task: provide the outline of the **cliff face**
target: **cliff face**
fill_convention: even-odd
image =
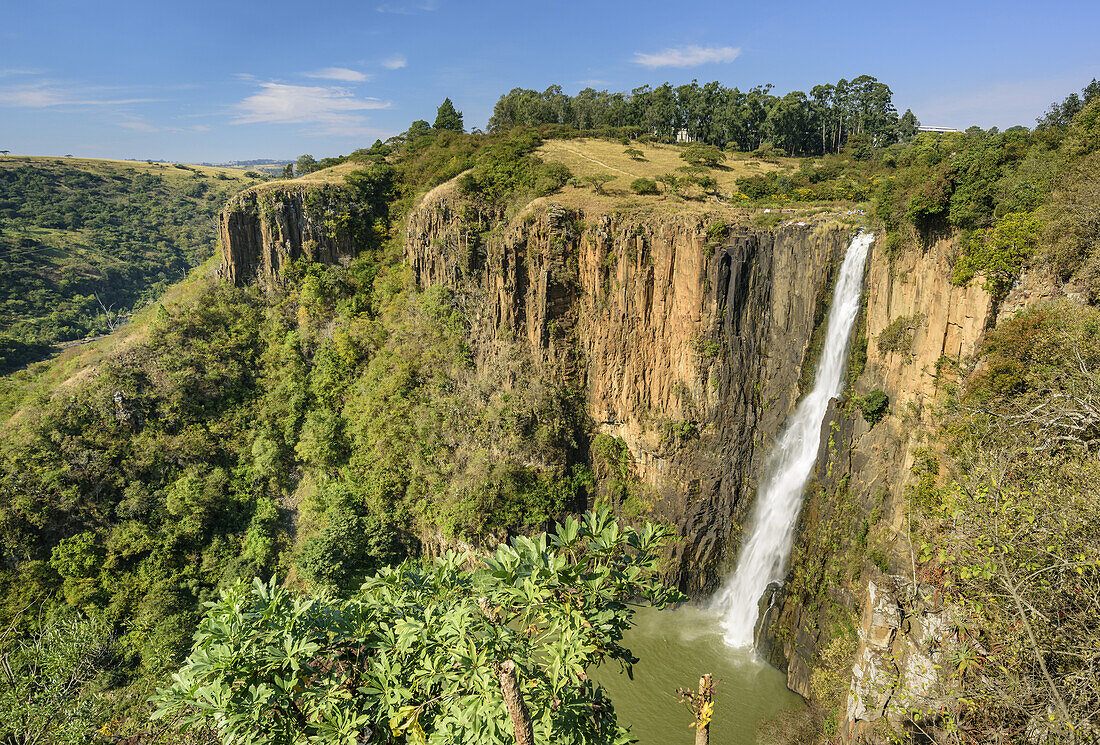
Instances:
[[[909,544],[909,492],[921,467],[926,468],[933,411],[946,385],[952,362],[975,354],[983,333],[994,321],[994,303],[978,280],[962,288],[949,284],[951,241],[941,241],[925,251],[911,251],[892,259],[873,247],[865,285],[867,353],[866,366],[852,387],[857,396],[878,388],[888,394],[890,413],[873,427],[852,407],[834,403],[826,417],[816,472],[801,516],[793,560],[783,591],[777,593],[766,618],[758,625],[757,636],[770,662],[787,671],[789,688],[812,698],[829,664],[841,666],[830,672],[852,682],[839,704],[846,713],[845,731],[859,741],[880,742],[887,732],[905,733],[908,708],[933,708],[952,692],[941,669],[951,611],[938,605],[933,592],[912,575],[915,563]],[[858,630],[850,653],[830,662],[830,654],[844,647],[851,624]]]
[[[540,204],[484,240],[477,237],[482,217],[471,215],[454,193],[443,187],[426,198],[408,222],[407,258],[420,285],[444,284],[463,294],[475,327],[475,356],[494,337],[524,338],[541,369],[563,370],[584,387],[589,414],[599,432],[621,438],[633,457],[635,470],[653,492],[652,514],[674,521],[684,538],[675,558],[677,580],[684,590],[699,595],[714,589],[733,557],[760,456],[797,400],[799,372],[813,332],[818,295],[827,291],[853,229],[836,224],[791,225],[772,231],[722,223],[699,215],[613,214],[574,212],[553,204]]]
[[[282,266],[301,257],[330,264],[356,255],[356,245],[348,232],[335,230],[330,223],[344,207],[338,198],[339,188],[313,185],[289,185],[280,187],[245,190],[230,201],[220,215],[220,242],[223,258],[222,275],[237,286],[257,280],[267,284],[276,281]]]
[[[446,184],[429,194],[408,219],[405,252],[417,284],[448,286],[471,327],[471,349],[478,368],[496,365],[495,342],[521,342],[539,372],[565,377],[584,391],[588,414],[597,432],[622,439],[632,458],[634,473],[651,489],[646,514],[673,522],[683,537],[673,557],[673,577],[684,591],[701,598],[714,589],[734,561],[764,455],[800,396],[800,374],[812,357],[811,342],[830,299],[832,280],[854,228],[834,222],[788,223],[767,231],[731,216],[571,210],[548,201],[536,202],[515,220],[477,210]],[[856,396],[881,388],[889,397],[890,414],[872,427],[848,402],[834,401],[826,415],[818,463],[801,517],[787,581],[763,599],[757,642],[769,661],[787,672],[791,690],[819,699],[822,675],[842,681],[836,704],[846,713],[845,732],[868,743],[907,730],[907,703],[932,708],[952,691],[938,672],[953,616],[914,575],[908,535],[908,490],[927,450],[927,432],[951,362],[974,354],[997,309],[978,281],[961,288],[949,284],[952,243],[944,241],[891,259],[873,245],[866,276],[862,337],[866,360],[851,389]],[[285,190],[266,198],[247,192],[222,215],[222,239],[227,275],[232,281],[273,280],[282,264],[301,255],[330,263],[355,252],[310,211],[305,193]],[[1021,307],[1045,292],[1041,280],[1012,292],[1001,306]]]

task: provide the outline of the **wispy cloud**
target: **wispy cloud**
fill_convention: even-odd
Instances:
[[[391,2],[387,2],[377,6],[376,10],[381,13],[400,14],[410,14],[423,11],[434,11],[438,9],[439,4],[438,0],[394,0]]]
[[[394,70],[406,67],[407,63],[407,60],[405,56],[401,54],[395,54],[382,61],[382,66],[387,69]]]
[[[154,125],[143,118],[135,117],[129,117],[118,123],[120,127],[138,132],[149,133],[160,132],[161,128]]]
[[[311,72],[305,73],[305,77],[346,82],[364,82],[370,79],[370,75],[352,69],[341,67],[329,67]]]
[[[300,86],[268,82],[260,84],[260,90],[247,97],[236,106],[240,114],[233,120],[234,124],[270,123],[279,124],[313,124],[318,126],[318,133],[348,136],[371,133],[364,118],[353,112],[390,108],[390,102],[370,97],[358,98],[347,88],[331,86]]]
[[[135,132],[148,133],[168,133],[175,134],[198,133],[210,131],[211,126],[198,124],[184,127],[172,126],[163,126],[152,123],[147,118],[133,114],[123,113],[120,121],[117,122],[118,126]]]
[[[103,97],[104,88],[79,88],[62,85],[49,81],[43,81],[36,83],[16,86],[0,89],[0,105],[28,108],[42,108],[68,106],[106,106],[153,102],[159,99],[147,98],[117,98]]]
[[[691,67],[714,63],[730,63],[740,56],[741,52],[739,48],[726,46],[720,47],[703,47],[695,45],[677,47],[671,47],[655,53],[648,53],[636,52],[632,62],[649,68],[666,67]]]

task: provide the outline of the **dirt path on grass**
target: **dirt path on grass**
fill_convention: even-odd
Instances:
[[[565,150],[577,156],[603,167],[617,172],[632,178],[638,178],[637,175],[607,164],[597,159],[593,158],[578,151],[563,145],[560,145],[561,149]]]

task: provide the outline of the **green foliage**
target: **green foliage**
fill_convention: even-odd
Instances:
[[[963,285],[979,272],[985,275],[984,287],[997,298],[1003,297],[1015,281],[1025,263],[1034,253],[1043,227],[1035,213],[1011,213],[997,221],[992,228],[972,234],[969,239],[961,242],[962,249],[953,269],[952,281]]]
[[[908,316],[900,316],[891,321],[879,334],[876,339],[876,346],[880,353],[896,353],[907,354],[910,350],[913,342],[916,329],[924,322],[924,314],[915,314]]]
[[[527,201],[532,198],[549,194],[561,188],[571,178],[568,169],[561,163],[544,163],[530,154],[542,140],[534,130],[513,130],[506,136],[495,140],[481,149],[478,154],[473,168],[460,179],[459,187],[465,195],[479,197],[492,205],[500,205],[509,200]]]
[[[654,180],[642,177],[632,180],[630,187],[635,194],[642,195],[655,195],[659,193],[658,185]]]
[[[445,98],[441,105],[438,107],[435,121],[433,125],[433,129],[438,130],[445,130],[459,132],[464,132],[462,113],[456,110],[453,104],[449,98]]]
[[[181,174],[160,166],[139,170],[135,167],[78,166],[38,161],[10,161],[0,169],[0,351],[0,375],[46,356],[54,344],[104,332],[124,321],[127,312],[159,296],[166,288],[211,255],[217,238],[209,228],[225,198],[241,183],[236,180],[219,181],[196,173]]]
[[[102,702],[93,695],[96,680],[116,664],[113,640],[106,624],[92,619],[69,617],[42,624],[25,638],[11,637],[9,629],[0,640],[0,740],[12,743],[48,742],[59,745],[86,743],[88,734],[105,723],[108,714]]]
[[[356,506],[353,499],[346,499],[346,505],[329,510],[326,515],[327,524],[324,529],[304,541],[297,559],[297,568],[303,579],[317,590],[333,592],[343,596],[349,595],[370,575],[383,566],[401,561],[408,549],[402,545],[401,538],[388,521],[373,514],[363,514],[362,508]]]
[[[699,143],[693,143],[684,148],[679,157],[692,165],[714,168],[719,166],[725,159],[725,154],[718,148],[712,145],[708,145]]]
[[[876,389],[863,396],[854,398],[853,402],[860,411],[864,419],[872,426],[882,419],[888,411],[889,401],[887,394],[881,390]]]
[[[195,647],[172,686],[160,692],[157,716],[179,715],[185,725],[214,727],[224,742],[293,743],[303,738],[352,743],[368,738],[373,742],[512,743],[515,737],[498,678],[501,664],[513,662],[538,741],[569,743],[621,743],[627,739],[602,688],[592,682],[586,672],[596,665],[617,662],[628,670],[637,659],[620,643],[633,615],[632,604],[642,597],[660,607],[681,597],[656,580],[657,557],[669,533],[649,523],[639,531],[620,527],[606,510],[563,522],[552,535],[516,538],[486,559],[450,552],[426,568],[408,564],[383,570],[364,582],[359,592],[347,601],[299,597],[271,582],[236,586],[212,606],[196,635]]]
[[[695,81],[674,88],[669,82],[655,87],[644,85],[625,94],[586,88],[573,97],[566,94],[555,84],[542,91],[516,88],[499,98],[488,126],[490,132],[502,132],[515,127],[537,127],[549,136],[600,136],[608,139],[675,142],[683,131],[695,144],[687,146],[754,151],[762,157],[781,157],[788,153],[801,154],[839,153],[851,137],[866,148],[881,148],[915,129],[915,118],[910,114],[903,128],[892,104],[892,90],[871,76],[862,75],[850,81],[842,79],[833,84],[815,86],[809,95],[797,90],[782,96],[772,95],[772,84],[755,86],[746,91],[726,87],[717,81],[701,85]],[[724,158],[707,151],[706,159],[716,165]]]
[[[1100,370],[1100,310],[1063,301],[1041,303],[1011,318],[990,334],[980,353],[980,369],[948,407],[939,443],[951,460],[944,483],[915,502],[922,513],[921,572],[937,579],[946,601],[957,603],[970,619],[960,631],[961,652],[956,674],[966,704],[960,713],[959,729],[973,741],[985,741],[1007,724],[1020,729],[1039,718],[1051,741],[1081,742],[1074,733],[1088,732],[1088,719],[1100,704],[1100,684],[1092,673],[1100,659],[1094,598],[1100,596],[1100,539],[1094,527],[1100,518],[1099,475],[1095,453],[1098,431],[1091,401]],[[939,466],[918,462],[921,477]]]
[[[701,359],[706,360],[716,357],[721,353],[722,349],[721,343],[705,334],[700,333],[691,338],[692,349]]]

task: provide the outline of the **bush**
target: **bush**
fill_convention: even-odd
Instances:
[[[659,193],[659,189],[657,184],[654,180],[642,177],[632,181],[630,187],[635,194],[642,195],[655,195]]]
[[[711,168],[717,167],[726,157],[724,153],[715,146],[698,143],[694,143],[686,147],[680,155],[680,158],[693,165]]]
[[[895,352],[904,354],[910,351],[914,337],[916,328],[922,323],[924,318],[922,313],[909,316],[900,316],[892,321],[878,336],[876,340],[877,349],[883,353]]]
[[[883,391],[879,389],[875,389],[865,396],[860,397],[856,397],[853,401],[860,411],[865,420],[872,426],[882,419],[888,411],[889,400],[887,394]]]

